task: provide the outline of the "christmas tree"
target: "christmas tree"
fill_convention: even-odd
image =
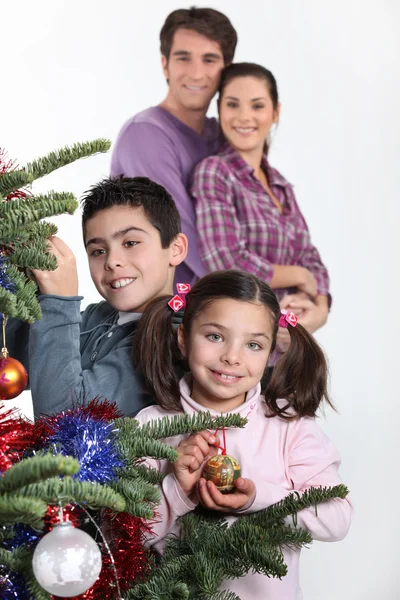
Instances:
[[[159,485],[162,480],[158,472],[143,465],[143,458],[150,457],[175,462],[177,451],[161,441],[167,437],[223,427],[244,427],[246,420],[237,415],[213,418],[208,412],[192,416],[181,415],[140,426],[135,419],[122,417],[115,404],[95,399],[85,405],[31,424],[0,406],[0,595],[2,599],[47,600],[54,596],[95,600],[133,599],[142,600],[190,599],[237,600],[235,593],[218,591],[222,580],[243,576],[251,570],[273,577],[283,577],[287,573],[281,547],[300,547],[312,542],[310,533],[285,525],[285,518],[303,509],[334,498],[344,498],[348,492],[345,486],[323,489],[311,489],[302,495],[293,494],[276,505],[258,513],[242,516],[229,528],[225,519],[208,514],[192,513],[181,519],[181,536],[168,539],[164,556],[158,565],[145,545],[160,499]],[[34,180],[80,158],[108,150],[110,143],[105,139],[55,151],[20,170],[0,152],[0,313],[32,323],[42,315],[36,298],[37,288],[30,274],[31,269],[56,269],[55,259],[47,251],[47,238],[57,231],[56,227],[40,219],[74,211],[78,205],[72,193],[51,193],[33,196],[26,189]],[[92,550],[84,532],[74,543],[63,556],[59,544],[43,546],[49,538],[80,531],[71,527],[86,526],[93,525],[98,546],[92,541]],[[71,560],[77,553],[90,558],[75,575],[70,573]],[[98,568],[93,546],[99,554]]]
[[[348,494],[345,485],[324,489],[310,489],[302,495],[294,494],[264,511],[240,517],[229,529],[225,520],[208,514],[190,514],[182,519],[180,538],[170,537],[160,565],[156,566],[149,551],[144,548],[145,538],[151,534],[151,521],[156,515],[160,494],[158,486],[161,480],[159,473],[140,464],[145,456],[173,462],[178,458],[176,450],[159,440],[172,436],[222,427],[244,427],[246,420],[237,415],[214,418],[207,412],[192,416],[182,415],[155,421],[141,427],[136,419],[120,417],[115,405],[95,399],[87,405],[53,417],[40,419],[34,425],[6,417],[0,422],[0,465],[5,469],[0,480],[0,510],[2,527],[0,553],[0,588],[3,598],[13,598],[17,589],[20,599],[47,600],[52,596],[40,586],[32,569],[32,556],[36,546],[57,521],[58,505],[62,505],[67,518],[77,525],[85,519],[89,508],[99,524],[109,523],[112,535],[108,545],[104,539],[99,539],[102,555],[102,570],[95,584],[84,594],[77,597],[88,600],[109,600],[117,598],[144,600],[160,600],[178,598],[226,600],[237,598],[233,593],[217,591],[223,579],[241,577],[251,570],[273,577],[285,577],[286,569],[281,546],[298,547],[310,544],[312,540],[308,532],[285,525],[284,518],[303,509],[334,498],[343,498]],[[53,563],[63,562],[56,551]],[[70,587],[64,584],[65,595]]]
[[[53,224],[41,221],[41,219],[65,213],[73,214],[78,205],[75,197],[72,193],[51,191],[47,194],[31,195],[27,188],[36,180],[64,166],[82,158],[88,157],[100,152],[107,152],[111,144],[109,140],[99,139],[93,141],[62,148],[32,162],[21,168],[16,167],[14,161],[6,159],[5,150],[0,150],[0,311],[3,315],[15,317],[29,323],[41,318],[41,310],[36,297],[37,286],[29,275],[31,269],[52,270],[57,268],[56,259],[47,251],[47,238],[57,232],[57,227]]]

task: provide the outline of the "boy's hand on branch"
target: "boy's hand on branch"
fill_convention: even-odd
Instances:
[[[48,241],[49,245],[49,252],[56,257],[58,266],[56,270],[52,271],[32,270],[41,293],[68,297],[78,295],[78,279],[75,255],[71,250],[61,239],[56,236],[51,236]]]
[[[191,435],[180,442],[177,448],[178,454],[178,459],[174,464],[174,470],[175,476],[184,492],[189,496],[191,495],[202,474],[204,462],[217,453],[214,445],[219,445],[219,439],[210,432],[206,430],[195,434]]]
[[[249,503],[255,495],[256,488],[252,480],[239,477],[235,483],[235,489],[232,493],[226,494],[222,494],[217,488],[213,482],[201,478],[198,485],[200,501],[203,506],[209,509],[224,512],[230,512],[240,510]]]

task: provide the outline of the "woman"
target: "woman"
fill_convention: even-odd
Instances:
[[[222,73],[218,103],[220,123],[226,142],[220,153],[202,160],[195,169],[190,190],[194,199],[200,244],[200,256],[210,271],[235,268],[250,272],[269,283],[280,300],[282,308],[290,308],[298,315],[303,326],[312,333],[326,322],[329,308],[329,276],[318,252],[312,244],[307,226],[297,204],[292,187],[268,162],[268,140],[272,127],[278,122],[280,110],[276,80],[271,72],[261,66],[249,62],[229,65]],[[290,341],[286,331],[279,336],[280,347],[283,351]]]

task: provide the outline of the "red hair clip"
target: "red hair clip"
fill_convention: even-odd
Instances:
[[[281,315],[279,321],[279,326],[285,328],[287,328],[289,324],[293,327],[296,327],[298,321],[298,317],[292,312],[289,312],[283,309],[281,311]]]
[[[189,293],[191,288],[190,284],[182,283],[177,283],[176,287],[178,293],[169,300],[168,304],[174,312],[178,312],[185,307],[186,303],[185,297],[187,293]]]

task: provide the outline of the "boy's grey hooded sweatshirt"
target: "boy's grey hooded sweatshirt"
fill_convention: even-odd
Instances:
[[[116,402],[119,408],[125,416],[134,416],[140,410],[154,402],[145,390],[143,380],[132,364],[131,353],[138,321],[132,321],[122,325],[117,324],[119,313],[105,301],[89,305],[84,312],[80,312],[81,296],[65,297],[50,295],[39,295],[39,300],[44,317],[30,326],[16,319],[9,319],[7,327],[7,346],[11,357],[21,360],[28,372],[29,378],[28,384],[31,390],[35,417],[42,415],[52,415],[71,408],[74,403],[90,400],[97,396]],[[173,315],[174,326],[181,324],[183,312]]]

